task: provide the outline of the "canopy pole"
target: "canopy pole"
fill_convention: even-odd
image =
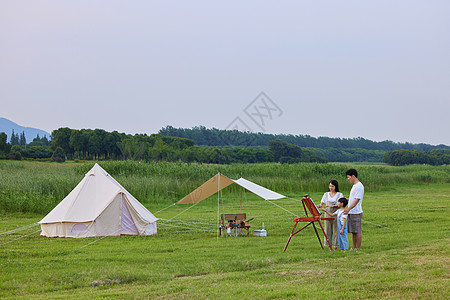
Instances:
[[[241,186],[241,191],[240,206],[240,213],[242,213],[242,201],[243,193],[243,189]]]
[[[219,234],[220,218],[220,172],[217,174],[219,175],[218,178],[218,206],[217,223],[217,242],[219,238]]]
[[[222,210],[224,210],[223,194],[222,190],[221,189],[220,191],[219,191],[222,204]]]

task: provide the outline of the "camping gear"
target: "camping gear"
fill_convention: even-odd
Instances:
[[[110,175],[96,163],[75,188],[46,216],[40,222],[42,231],[40,235],[48,237],[70,237],[75,238],[105,236],[136,235],[149,235],[157,233],[157,218],[125,189]]]
[[[220,220],[221,224],[219,227],[219,235],[224,236],[237,236],[242,235],[249,236],[249,230],[251,226],[248,222],[254,219],[246,220],[246,216],[245,212],[240,214],[222,214]]]
[[[334,218],[321,218],[320,216],[321,214],[311,198],[307,194],[303,197],[302,202],[305,213],[307,217],[305,218],[294,218],[293,220],[295,223],[294,227],[286,244],[284,251],[285,252],[287,248],[292,237],[293,236],[312,224],[314,228],[317,237],[323,250],[323,246],[315,225],[314,222],[318,222],[326,239],[328,243],[330,251],[332,247],[320,221],[323,220],[334,220]],[[294,232],[299,222],[310,222],[299,230]],[[307,209],[312,215],[310,218],[308,215]]]
[[[268,201],[281,199],[287,197],[254,183],[242,178],[237,180],[233,180],[219,173],[218,173],[192,192],[176,203],[177,204],[196,204],[218,192],[230,185],[234,183]],[[249,229],[250,225],[244,222],[244,226],[234,226],[235,231],[233,231],[233,222],[226,222],[227,219],[222,216],[219,220],[219,211],[220,204],[218,199],[218,229],[217,235],[233,236],[237,236],[239,231],[249,234]],[[233,216],[244,215],[237,224],[239,225],[242,221],[246,219],[246,214],[233,214]],[[241,211],[242,209],[242,203],[241,205]]]
[[[258,230],[254,230],[254,236],[258,236],[263,237],[267,236],[267,231],[264,229],[260,229]]]
[[[264,237],[267,236],[267,232],[264,228],[264,223],[263,221],[262,228],[258,230],[254,230],[254,235],[252,236],[260,236]]]

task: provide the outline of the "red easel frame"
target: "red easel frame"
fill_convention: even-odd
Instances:
[[[329,249],[332,250],[332,246],[326,234],[320,221],[323,220],[334,220],[334,218],[321,218],[320,216],[321,214],[307,193],[302,199],[302,203],[307,217],[305,218],[294,218],[293,220],[295,223],[294,227],[287,242],[283,252],[285,252],[289,244],[292,237],[307,227],[312,224],[314,228],[317,237],[323,250],[323,246],[320,238],[318,232],[314,223],[318,222],[327,241],[329,246]],[[295,232],[298,222],[310,222],[299,230]],[[312,216],[309,218],[307,210],[308,209]]]

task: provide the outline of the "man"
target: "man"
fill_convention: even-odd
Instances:
[[[350,192],[349,203],[349,208],[345,209],[344,213],[348,214],[348,233],[352,233],[353,245],[353,249],[361,249],[362,233],[362,216],[363,212],[362,208],[362,204],[364,192],[364,188],[363,184],[359,180],[357,171],[354,169],[350,169],[346,171],[346,175],[349,182],[353,184],[352,188]]]

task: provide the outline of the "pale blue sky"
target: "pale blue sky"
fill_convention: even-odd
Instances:
[[[378,141],[387,140],[450,145],[450,17],[450,1],[260,1],[50,1],[32,0],[28,1],[0,0],[0,115],[24,126],[37,127],[50,132],[60,127],[81,128],[99,128],[129,133],[154,133],[166,125],[188,128],[199,125],[225,129],[238,117],[250,130],[261,131],[246,107],[263,91],[279,108],[263,125],[264,132],[339,137],[363,137]]]

